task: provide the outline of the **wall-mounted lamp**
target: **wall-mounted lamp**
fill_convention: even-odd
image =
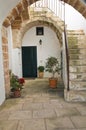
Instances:
[[[41,46],[42,44],[42,40],[40,38],[39,43]]]

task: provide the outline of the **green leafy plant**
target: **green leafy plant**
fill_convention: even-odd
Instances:
[[[52,78],[56,77],[55,76],[56,71],[58,73],[59,73],[61,69],[58,59],[55,57],[51,57],[47,58],[46,64],[45,69],[46,67],[45,71],[49,71],[47,72],[52,73]]]
[[[38,71],[40,72],[44,72],[44,66],[38,66]]]
[[[20,79],[18,78],[19,77],[13,74],[11,74],[10,77],[10,81],[11,91],[20,90],[21,90],[23,85],[24,84],[20,83]]]

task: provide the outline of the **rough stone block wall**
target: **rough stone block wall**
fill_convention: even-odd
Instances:
[[[72,30],[68,32],[68,39],[69,59],[70,57],[69,62],[69,83],[70,91],[65,90],[64,92],[65,98],[65,100],[70,101],[85,101],[86,103],[86,38],[85,34],[83,30],[76,30],[74,31]]]
[[[4,27],[2,27],[2,44],[3,58],[4,72],[5,86],[5,90],[7,98],[8,97],[10,89],[10,83],[9,70],[9,63],[8,50],[8,40],[7,36],[8,38],[7,33],[7,29]]]

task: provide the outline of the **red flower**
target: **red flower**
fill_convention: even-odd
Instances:
[[[19,78],[19,83],[21,84],[25,83],[25,82],[24,78]]]

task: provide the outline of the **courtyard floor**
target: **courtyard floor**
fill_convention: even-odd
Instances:
[[[64,96],[63,91],[62,82],[59,82],[58,87],[57,89],[53,89],[49,88],[48,81],[47,79],[36,79],[30,80],[31,79],[27,80],[26,81],[23,91],[22,89],[22,96],[19,98],[11,98],[6,100],[0,108],[0,130],[86,130],[86,102],[74,102],[76,103],[67,102],[64,100]]]

